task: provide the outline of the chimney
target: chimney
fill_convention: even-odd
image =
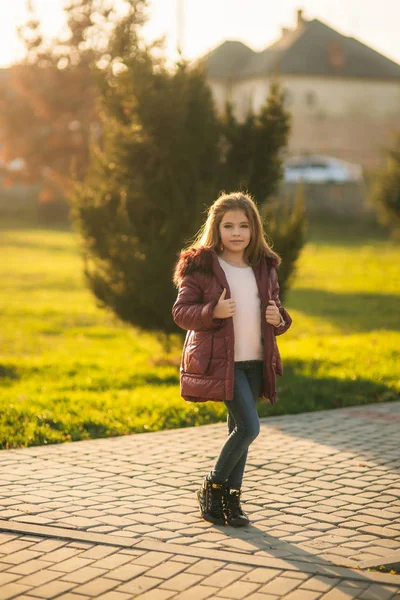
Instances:
[[[284,37],[288,32],[289,34],[290,29],[287,27],[281,27],[281,36]]]
[[[303,16],[303,9],[299,9],[296,11],[297,17],[297,28],[299,28],[305,21],[304,17]]]

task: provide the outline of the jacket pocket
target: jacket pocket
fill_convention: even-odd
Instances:
[[[183,352],[183,370],[187,373],[198,374],[202,375],[206,374],[209,368],[212,356],[214,339],[214,332],[209,330],[205,331],[194,331],[192,330],[189,335],[188,339]]]

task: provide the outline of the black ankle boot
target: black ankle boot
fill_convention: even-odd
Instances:
[[[249,519],[243,511],[240,503],[241,489],[232,489],[228,487],[230,486],[225,486],[225,492],[223,496],[223,501],[224,513],[227,523],[232,526],[237,527],[245,526],[249,523]]]
[[[209,475],[204,478],[202,486],[196,493],[200,508],[202,518],[217,525],[225,525],[225,521],[223,509],[223,498],[225,486],[225,483],[213,483]]]

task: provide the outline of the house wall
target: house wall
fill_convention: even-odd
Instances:
[[[228,99],[228,85],[224,82],[214,80],[210,80],[209,84],[211,88],[213,97],[218,113],[223,113],[225,105]]]
[[[368,116],[379,117],[391,116],[400,114],[400,82],[324,77],[281,76],[282,87],[288,91],[288,99],[287,106],[297,115],[306,116],[318,114],[333,116],[339,116],[362,113]],[[260,107],[256,105],[254,110],[258,111]]]
[[[212,90],[215,101],[219,112],[223,112],[226,102],[231,102],[233,106],[235,116],[242,121],[246,116],[251,106],[256,113],[264,103],[268,95],[270,83],[268,78],[259,78],[255,79],[249,79],[242,81],[236,81],[233,83],[214,80],[209,80],[209,84]]]
[[[370,166],[377,165],[382,159],[381,148],[391,144],[393,131],[400,130],[400,83],[374,80],[294,76],[281,76],[280,81],[285,94],[287,109],[292,113],[292,124],[288,150],[292,154],[302,152],[329,154],[336,157]],[[228,99],[233,103],[235,116],[240,120],[244,119],[250,107],[257,113],[265,102],[269,91],[270,82],[269,78],[251,78],[235,82],[230,89],[223,82],[210,82],[214,94],[218,96],[217,108],[221,111]]]

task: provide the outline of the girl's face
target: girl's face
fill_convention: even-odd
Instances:
[[[242,210],[239,209],[235,210],[229,210],[224,214],[219,226],[219,230],[223,246],[230,252],[242,255],[245,248],[249,245],[251,237],[250,224],[246,215]]]

